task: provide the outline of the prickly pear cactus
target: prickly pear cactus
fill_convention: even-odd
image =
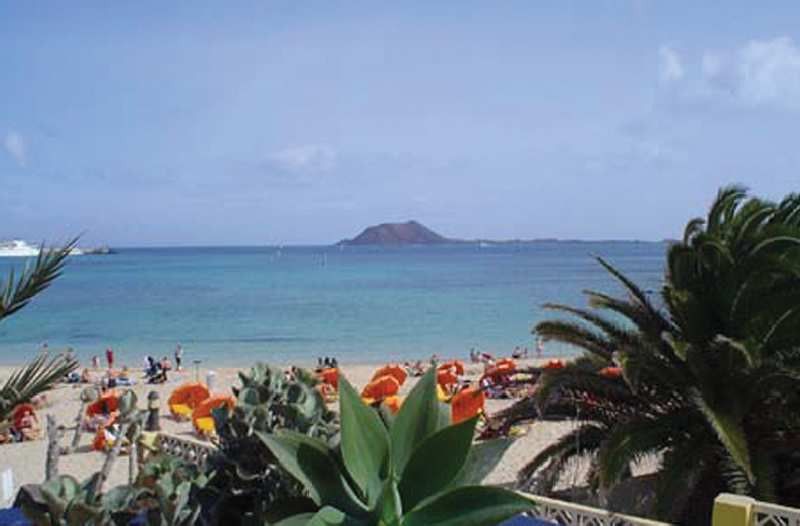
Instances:
[[[330,442],[335,441],[339,431],[336,414],[328,409],[322,397],[315,387],[316,381],[310,373],[302,370],[294,370],[289,373],[259,362],[247,373],[239,373],[241,387],[234,390],[236,404],[233,412],[219,411],[214,413],[219,439],[220,454],[210,461],[216,473],[209,485],[220,490],[221,498],[221,513],[235,522],[244,518],[235,511],[243,509],[252,510],[258,520],[276,498],[301,495],[302,491],[298,484],[279,467],[276,459],[257,437],[254,432],[270,433],[277,429],[289,429]]]

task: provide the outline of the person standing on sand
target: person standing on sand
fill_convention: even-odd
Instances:
[[[110,347],[106,349],[105,354],[106,352],[106,357],[109,369],[113,369],[114,355],[113,351]]]
[[[182,370],[181,361],[182,363],[183,349],[182,347],[179,343],[176,347],[174,355],[175,356],[176,370],[176,371],[180,371]]]
[[[97,370],[100,368],[100,358],[96,355],[95,354],[92,358],[92,364],[94,369]]]

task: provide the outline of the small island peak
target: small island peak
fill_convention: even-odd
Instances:
[[[351,239],[345,239],[339,242],[340,245],[402,245],[425,244],[445,244],[452,241],[437,233],[415,220],[409,220],[402,223],[392,223],[388,222],[367,227],[358,235]]]

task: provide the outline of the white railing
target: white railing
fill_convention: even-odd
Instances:
[[[159,433],[157,439],[157,448],[163,453],[170,456],[182,459],[191,464],[195,464],[202,468],[210,455],[214,452],[216,448],[209,444],[186,438],[164,433]]]
[[[560,500],[535,495],[525,494],[538,504],[536,511],[529,515],[565,526],[669,526],[667,523],[631,516]]]
[[[758,501],[753,504],[751,515],[751,526],[800,526],[800,509],[794,508]]]

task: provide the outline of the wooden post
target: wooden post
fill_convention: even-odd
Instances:
[[[123,442],[127,434],[129,424],[122,422],[119,425],[119,432],[112,448],[106,455],[105,461],[99,474],[99,479],[95,488],[94,489],[94,495],[97,496],[101,495],[103,486],[108,477],[117,457],[118,457]]]
[[[59,439],[59,431],[54,415],[47,415],[47,434],[48,442],[46,462],[45,473],[45,479],[49,480],[58,476],[59,472],[58,468],[58,464],[60,452]]]
[[[154,390],[149,392],[147,406],[147,415],[144,429],[151,432],[156,431],[160,431],[160,417],[159,412],[160,406],[159,393]]]
[[[75,451],[79,445],[82,425],[83,415],[86,407],[86,403],[82,402],[78,413],[75,422],[75,429],[74,433],[69,450],[70,453]]]
[[[129,468],[128,479],[129,485],[133,485],[136,479],[136,475],[138,458],[138,439],[132,439],[130,444],[129,459]]]

